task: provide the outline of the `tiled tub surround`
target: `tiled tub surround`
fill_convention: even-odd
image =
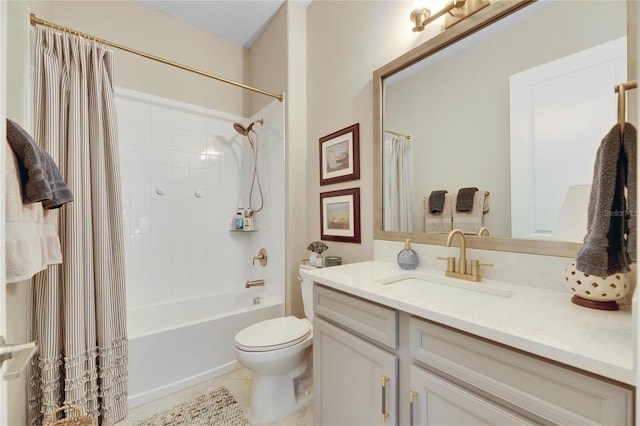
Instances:
[[[414,281],[410,283],[381,284],[380,280],[407,274],[394,262],[375,260],[327,268],[302,271],[302,275],[326,286],[429,320],[496,342],[630,385],[635,385],[633,324],[630,305],[623,305],[620,311],[613,312],[593,310],[572,304],[568,293],[530,286],[483,279],[480,284],[444,277],[443,271],[420,267],[411,273],[430,275],[445,284]],[[487,287],[512,293],[511,297],[502,297],[473,290],[480,287]],[[456,284],[471,289],[459,289]]]
[[[271,254],[284,253],[284,124],[282,103],[274,101],[253,118],[249,119],[117,87],[116,94],[119,128],[126,249],[127,298],[129,308],[172,300],[234,291],[244,288],[245,280],[263,278],[266,284],[263,291],[280,300],[284,300],[284,256],[269,256],[269,264],[265,267],[251,265],[251,260],[262,246]],[[255,219],[256,232],[244,234],[229,232],[237,207],[247,206],[253,158],[248,142],[234,131],[233,122],[247,123],[257,118],[264,118],[265,126],[254,126],[260,137],[259,170],[266,206]]]
[[[252,323],[284,314],[284,256],[278,254],[284,253],[284,126],[282,104],[275,101],[264,108],[255,118],[249,119],[124,89],[116,88],[120,146],[125,234],[125,251],[130,357],[129,404],[134,406],[220,375],[238,367],[233,350],[233,338],[236,332]],[[266,124],[254,127],[259,136],[259,170],[265,201],[264,209],[254,218],[256,232],[230,232],[237,208],[247,206],[253,168],[253,157],[249,142],[233,130],[233,122],[247,123],[261,117]],[[240,308],[229,305],[226,311],[218,312],[229,294],[248,294],[250,302],[256,294],[271,302],[261,308]],[[261,247],[267,250],[270,262],[264,267],[250,262]],[[247,290],[243,287],[246,280],[264,279],[266,286]],[[158,327],[158,313],[163,316],[164,326]],[[175,308],[177,315],[169,315],[169,307]],[[186,314],[196,314],[195,318],[184,320]]]

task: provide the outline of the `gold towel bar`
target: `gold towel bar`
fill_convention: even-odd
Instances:
[[[617,93],[619,93],[620,86],[623,86],[624,90],[629,90],[636,89],[637,87],[637,80],[632,80],[615,86],[614,91]]]
[[[624,132],[624,128],[626,121],[626,90],[631,90],[637,88],[637,80],[632,80],[615,86],[615,92],[618,93],[617,120],[620,125],[621,133],[622,135]]]

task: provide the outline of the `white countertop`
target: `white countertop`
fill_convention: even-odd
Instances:
[[[394,262],[368,261],[318,269],[300,270],[303,277],[336,289],[503,344],[593,373],[635,386],[633,335],[633,324],[630,305],[621,306],[621,311],[600,311],[579,306],[570,302],[570,294],[551,290],[487,280],[478,283],[445,277],[444,272],[419,268],[414,271],[404,271]],[[420,279],[409,279],[388,284],[381,283],[400,276],[414,276]]]

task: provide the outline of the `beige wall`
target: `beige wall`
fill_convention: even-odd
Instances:
[[[373,96],[372,79],[373,71],[434,35],[439,30],[430,27],[421,34],[412,33],[409,17],[411,10],[411,1],[343,1],[315,0],[308,6],[307,21],[307,84],[307,197],[307,225],[306,238],[307,242],[320,239],[319,208],[319,193],[341,189],[360,187],[361,195],[361,244],[326,242],[329,247],[328,255],[341,255],[345,263],[373,259]],[[319,186],[319,138],[356,123],[360,123],[360,180],[325,186]]]
[[[252,86],[272,93],[281,94],[286,90],[287,84],[287,8],[284,4],[276,14],[258,38],[249,49],[248,60],[248,84]],[[249,96],[249,113],[244,116],[252,116],[274,100],[272,98],[255,92],[248,92]]]
[[[245,81],[246,48],[200,29],[191,26],[133,0],[114,1],[53,1],[11,2],[13,11],[12,18],[28,20],[28,7],[40,18],[90,34],[130,48],[186,65],[238,82]],[[115,48],[115,85],[239,115],[248,116],[247,102],[242,89],[135,55]],[[11,25],[23,25],[14,21]]]
[[[287,315],[304,316],[297,270],[302,259],[306,257],[307,240],[305,230],[307,226],[307,207],[305,201],[308,192],[307,187],[306,171],[308,167],[307,158],[307,24],[306,16],[307,8],[304,3],[287,1],[287,88],[285,96],[286,136],[285,162],[286,166],[285,176],[286,194],[286,218],[285,233],[287,290],[285,303]]]

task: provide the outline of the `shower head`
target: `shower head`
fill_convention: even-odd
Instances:
[[[247,136],[252,129],[253,127],[256,123],[260,123],[261,125],[265,124],[263,119],[259,119],[251,123],[246,127],[239,123],[234,123],[233,126],[237,133],[238,133],[243,136]]]
[[[236,132],[243,136],[247,136],[249,130],[246,128],[241,124],[236,122],[236,123],[233,124],[233,126]]]

